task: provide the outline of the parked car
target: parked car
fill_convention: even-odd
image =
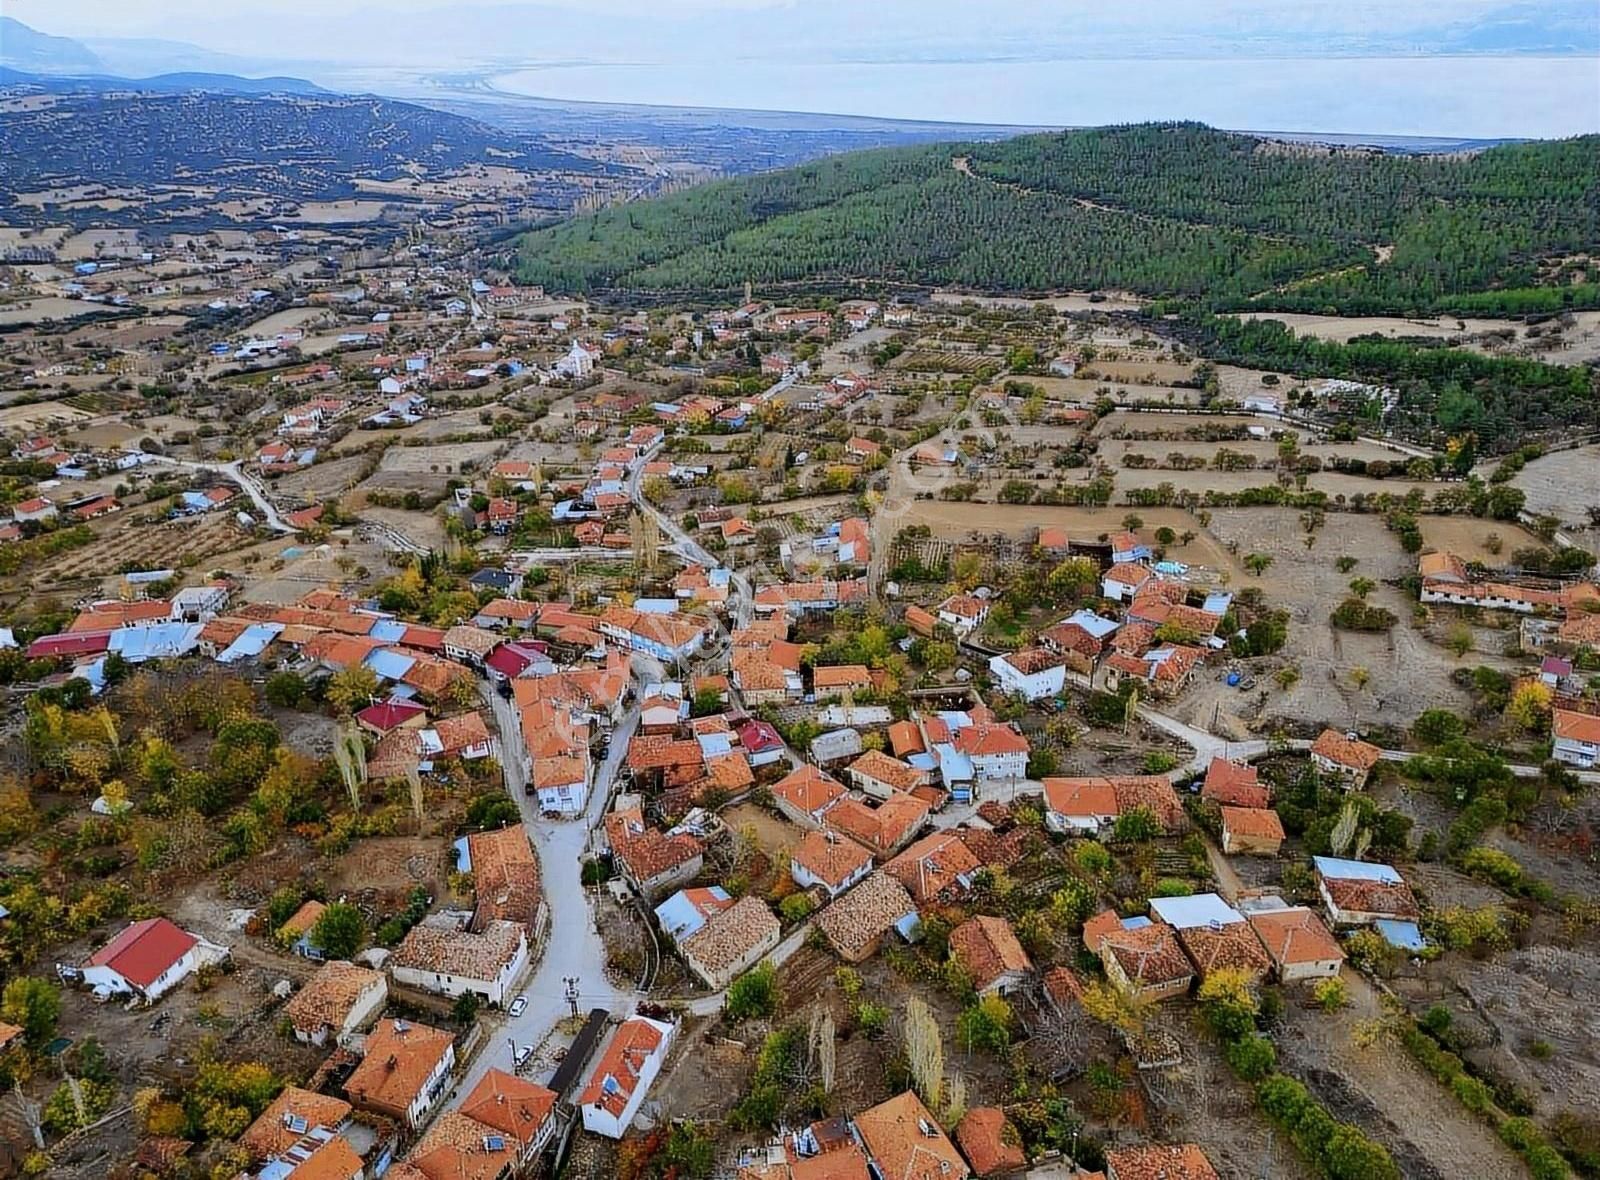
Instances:
[[[528,1001],[526,995],[519,995],[514,998],[509,1007],[509,1014],[513,1017],[520,1016],[527,1006]]]
[[[520,1068],[529,1060],[534,1050],[534,1046],[530,1045],[526,1045],[517,1051],[515,1059],[515,1065]]]

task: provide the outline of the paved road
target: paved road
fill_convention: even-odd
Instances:
[[[570,1015],[564,979],[577,977],[580,1012],[600,1006],[620,1015],[631,1012],[637,997],[633,992],[611,985],[605,973],[606,951],[595,924],[591,900],[581,883],[579,863],[588,851],[591,830],[605,811],[610,788],[638,721],[637,708],[630,708],[613,733],[608,756],[596,774],[586,813],[581,818],[559,821],[544,819],[525,790],[526,780],[519,752],[523,745],[515,706],[485,685],[482,695],[494,714],[501,737],[506,786],[522,812],[524,823],[539,857],[550,924],[540,960],[517,993],[526,996],[529,1004],[519,1017],[496,1018],[486,1046],[463,1075],[446,1105],[455,1108],[490,1068],[514,1069],[510,1040],[518,1046],[538,1046],[558,1021]]]
[[[149,454],[148,461],[163,463],[199,470],[206,470],[222,476],[241,488],[254,505],[268,527],[280,532],[293,533],[298,531],[286,522],[266,495],[264,488],[255,477],[243,471],[240,461],[224,463],[182,460],[163,455]]]
[[[666,514],[660,511],[643,496],[640,490],[646,454],[635,466],[628,483],[628,493],[637,508],[650,517],[671,543],[669,549],[684,559],[709,569],[721,566],[721,562],[706,550]],[[732,571],[730,566],[729,612],[736,628],[749,625],[753,616],[753,590],[744,575]]]

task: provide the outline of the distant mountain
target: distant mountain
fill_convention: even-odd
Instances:
[[[151,38],[110,38],[88,37],[82,42],[104,62],[100,73],[121,77],[141,78],[174,73],[205,73],[247,76],[282,73],[293,66],[275,57],[243,56],[209,49],[185,42]]]
[[[0,67],[0,84],[11,86],[30,86],[46,92],[64,94],[79,93],[132,92],[154,94],[171,94],[202,92],[257,95],[278,94],[314,96],[333,93],[304,79],[278,76],[273,77],[249,78],[225,74],[199,73],[172,73],[143,78],[127,78],[96,75],[80,76],[58,76],[38,74]]]
[[[1400,313],[1420,311],[1543,312],[1600,301],[1600,284],[1573,285],[1558,260],[1600,247],[1600,177],[1592,167],[1600,136],[1502,146],[1461,158],[1287,144],[1185,124],[1149,124],[1019,137],[995,143],[957,143],[850,153],[781,171],[713,183],[650,201],[613,206],[522,237],[520,275],[557,290],[676,297],[734,293],[744,284],[834,290],[892,283],[1019,292],[1122,289],[1231,307]]]
[[[0,65],[31,72],[56,73],[90,72],[106,68],[100,58],[84,44],[70,38],[44,34],[10,17],[0,16]]]

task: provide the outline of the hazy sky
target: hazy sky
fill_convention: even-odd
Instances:
[[[4,0],[4,12],[46,32],[86,39],[139,37],[178,40],[245,60],[206,62],[212,68],[288,69],[314,80],[412,92],[438,75],[468,76],[525,93],[572,99],[791,109],[1043,125],[1182,116],[1245,128],[1459,135],[1551,135],[1600,128],[1600,2],[1587,0],[1011,0],[542,0],[538,3],[414,0]]]

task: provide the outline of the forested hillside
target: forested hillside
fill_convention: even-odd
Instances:
[[[1600,245],[1600,136],[1502,147],[1468,157],[1399,156],[1282,144],[1184,124],[1135,126],[1030,136],[990,144],[951,144],[844,155],[786,171],[707,185],[653,201],[613,207],[526,235],[520,248],[523,278],[565,290],[703,293],[735,289],[747,279],[760,284],[861,279],[1014,291],[1109,288],[1202,299],[1211,305],[1347,311],[1529,311],[1600,305],[1600,285],[1572,282],[1582,264],[1568,257]]]

